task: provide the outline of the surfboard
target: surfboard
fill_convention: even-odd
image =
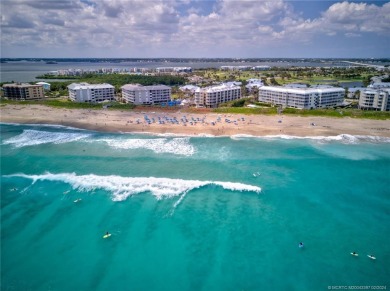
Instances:
[[[110,237],[112,235],[110,234],[105,234],[103,237],[104,239]]]
[[[376,257],[370,255],[366,255],[371,259],[374,260],[376,260]]]
[[[80,198],[75,200],[74,199],[74,203],[80,202],[82,199]]]
[[[358,256],[358,254],[357,253],[353,254],[355,253],[349,253],[354,256]]]

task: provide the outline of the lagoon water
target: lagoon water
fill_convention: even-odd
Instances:
[[[1,290],[327,290],[329,286],[390,286],[390,191],[389,184],[390,162],[390,139],[384,138],[341,136],[329,138],[255,137],[189,137],[102,133],[57,126],[1,124]],[[107,231],[113,234],[108,239],[101,238]],[[369,260],[368,254],[376,255],[377,260]],[[359,257],[350,256],[353,251],[359,252]],[[297,248],[300,241],[305,247]]]
[[[0,82],[9,82],[13,81],[18,82],[32,82],[41,80],[36,78],[37,76],[46,74],[52,71],[71,69],[95,70],[103,68],[114,68],[131,70],[136,67],[141,68],[174,67],[192,67],[193,69],[206,68],[218,68],[221,66],[237,65],[256,66],[268,66],[289,67],[293,66],[312,67],[330,67],[335,66],[348,67],[350,64],[341,61],[333,60],[334,61],[329,60],[325,61],[321,60],[304,61],[294,60],[281,62],[277,60],[272,61],[250,62],[245,62],[245,63],[230,61],[217,62],[213,61],[181,62],[145,61],[108,62],[76,62],[69,58],[68,61],[55,64],[48,64],[44,61],[29,61],[25,60],[15,61],[10,61],[6,63],[1,63],[0,68]],[[51,82],[52,80],[42,80]],[[384,65],[389,63],[380,63]]]

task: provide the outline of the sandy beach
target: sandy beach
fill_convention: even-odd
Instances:
[[[181,110],[165,112],[152,109],[146,111],[137,110],[129,111],[109,110],[67,109],[49,107],[41,105],[12,105],[8,104],[1,107],[1,122],[10,123],[37,124],[54,124],[99,131],[114,132],[139,132],[160,134],[197,135],[206,135],[223,136],[242,135],[265,136],[270,135],[311,136],[335,136],[341,134],[390,137],[390,120],[377,120],[342,118],[312,117],[304,117],[284,115],[274,115],[270,116],[260,115],[225,114],[208,113],[204,114],[195,114]]]

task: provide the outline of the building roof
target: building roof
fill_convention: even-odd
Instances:
[[[110,84],[105,83],[99,84],[80,83],[79,83],[73,83],[69,85],[68,84],[68,89],[73,90],[90,89],[104,89],[111,88],[115,89],[113,88],[115,87]]]
[[[307,88],[307,85],[306,84],[296,83],[292,83],[284,85],[284,87],[289,88]]]
[[[390,89],[390,82],[375,82],[371,84],[367,87],[378,88],[384,88],[389,87]]]
[[[304,88],[293,88],[277,86],[264,86],[259,89],[261,91],[266,91],[281,92],[290,93],[303,94],[320,93],[341,92],[345,92],[345,89],[338,87],[332,87],[328,86],[324,87]]]
[[[384,92],[384,91],[390,94],[390,88],[364,88],[362,91],[365,93],[370,93],[374,94],[377,93]]]
[[[350,93],[358,91],[366,90],[368,88],[364,87],[355,87],[351,88],[348,88],[348,92]]]
[[[238,81],[231,81],[223,83],[228,86],[236,85],[237,86],[241,86],[242,84],[242,82]]]
[[[160,90],[171,89],[171,87],[164,85],[159,85],[143,86],[139,84],[126,84],[121,87],[122,91],[123,89],[128,90],[135,90],[139,91],[144,90]]]
[[[252,79],[247,79],[247,83],[249,84],[254,83],[262,83],[262,80],[261,79],[251,78]]]
[[[193,85],[187,85],[179,87],[180,90],[185,91],[185,90],[194,91],[200,88],[200,87]]]
[[[240,86],[239,86],[232,84],[228,84],[224,83],[222,84],[213,86],[202,88],[197,89],[196,92],[207,92],[209,93],[222,91],[229,90],[241,89]]]
[[[4,84],[3,87],[16,87],[20,88],[37,87],[42,87],[42,85],[38,84],[34,84],[34,85],[26,83],[10,83],[8,84]]]

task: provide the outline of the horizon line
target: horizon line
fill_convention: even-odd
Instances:
[[[25,56],[19,57],[6,57],[0,56],[0,59],[390,59],[390,56],[386,57],[29,57]]]

